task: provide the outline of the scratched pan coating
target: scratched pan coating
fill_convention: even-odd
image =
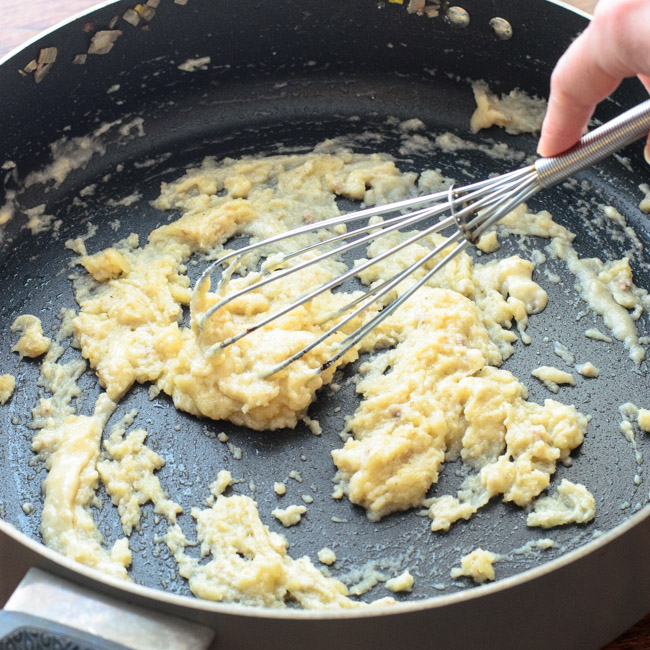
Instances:
[[[439,168],[462,184],[517,166],[516,162],[490,159],[476,150],[453,154],[434,149],[404,156],[395,120],[421,119],[429,136],[449,131],[475,143],[503,142],[532,156],[536,140],[530,135],[512,137],[497,129],[471,136],[468,127],[474,104],[469,79],[487,79],[498,92],[518,88],[544,96],[553,62],[585,23],[581,17],[540,1],[528,12],[514,2],[465,4],[471,16],[470,27],[458,30],[443,20],[408,14],[404,5],[333,2],[236,3],[219,12],[208,0],[193,0],[186,6],[162,3],[146,31],[120,22],[122,34],[107,56],[89,56],[84,66],[69,62],[89,45],[84,23],[99,29],[130,6],[122,1],[71,23],[0,65],[0,87],[12,89],[0,108],[2,123],[10,125],[1,143],[0,162],[14,160],[20,179],[50,163],[49,144],[63,136],[75,138],[118,120],[135,126],[125,135],[116,124],[101,137],[106,150],[69,174],[60,185],[50,182],[23,189],[13,174],[5,171],[5,190],[15,190],[22,209],[45,203],[45,212],[61,221],[56,238],[50,231],[32,236],[21,209],[7,226],[0,247],[0,277],[4,278],[0,312],[0,370],[16,374],[18,388],[10,403],[0,410],[0,499],[4,521],[38,542],[43,468],[32,464],[30,411],[37,399],[38,362],[17,362],[9,327],[16,315],[30,312],[41,317],[47,334],[56,326],[60,307],[75,306],[67,270],[73,256],[63,243],[96,228],[86,245],[92,253],[135,231],[142,237],[171,217],[151,207],[163,181],[172,181],[205,156],[223,157],[305,150],[327,138],[371,132],[381,135],[380,142],[357,137],[356,151],[393,153],[403,171]],[[649,407],[648,361],[636,369],[619,341],[608,344],[584,337],[585,328],[605,328],[600,317],[588,312],[564,266],[551,260],[547,266],[562,278],[557,284],[535,277],[549,293],[549,307],[529,320],[530,347],[517,342],[515,354],[502,365],[527,385],[532,402],[554,397],[529,374],[537,365],[563,365],[553,352],[553,341],[565,343],[580,362],[591,361],[601,370],[600,378],[561,389],[558,399],[592,416],[585,443],[572,454],[572,467],[559,466],[551,485],[565,478],[586,484],[596,498],[597,518],[587,526],[571,525],[548,531],[526,528],[526,511],[495,499],[469,521],[456,523],[447,534],[431,534],[428,520],[411,512],[392,514],[377,524],[368,521],[362,508],[330,498],[334,469],[329,452],[342,444],[338,435],[359,401],[349,383],[335,396],[325,387],[307,413],[322,424],[323,434],[317,438],[301,424],[294,429],[260,433],[226,423],[201,420],[175,410],[166,395],[150,401],[147,386],[135,385],[120,404],[113,421],[134,407],[140,412],[135,423],[149,431],[148,444],[167,461],[159,476],[163,486],[184,509],[179,522],[192,538],[191,507],[202,506],[218,470],[227,469],[243,480],[232,491],[255,497],[264,523],[289,538],[291,556],[314,555],[325,545],[335,550],[338,560],[332,574],[341,576],[373,559],[391,575],[408,568],[416,580],[413,593],[396,599],[419,601],[476,589],[466,580],[451,580],[448,570],[476,546],[506,555],[531,540],[551,537],[558,548],[513,556],[495,566],[499,581],[535,568],[589,543],[597,532],[612,531],[648,504],[646,468],[620,432],[618,406],[627,401]],[[533,209],[548,209],[559,223],[578,233],[574,246],[582,257],[620,258],[631,244],[610,220],[590,230],[587,223],[599,204],[613,205],[625,215],[644,246],[650,245],[648,219],[638,209],[645,173],[639,144],[624,153],[630,163],[615,158],[579,175],[577,186],[550,189],[529,202]],[[146,505],[142,529],[132,534],[132,576],[138,584],[178,595],[192,596],[165,547],[153,542],[166,528]],[[17,73],[44,45],[58,46],[58,60],[40,84]],[[300,503],[304,493],[315,498],[300,525],[285,530],[269,513],[278,503]],[[642,88],[630,80],[596,115],[604,121],[644,98]],[[122,534],[117,513],[104,493],[105,508],[94,513],[108,544]],[[447,464],[429,495],[453,494],[462,477],[460,464]],[[497,11],[512,22],[514,35],[508,42],[497,39],[487,24]],[[88,413],[99,390],[90,369],[80,381],[85,389],[81,412]],[[650,288],[647,258],[643,252],[631,259],[637,286]],[[211,56],[206,68],[188,72],[177,68],[188,58]],[[223,431],[243,453],[240,461],[214,435]],[[563,11],[563,29],[551,31],[547,13]],[[142,197],[130,206],[109,204],[136,192]],[[288,494],[279,502],[272,486],[285,479]],[[498,256],[520,252],[516,243],[506,240]],[[637,435],[638,451],[647,456],[650,437]],[[380,584],[362,598],[371,600],[388,594]],[[646,314],[637,323],[641,335],[650,333]],[[292,469],[301,472],[303,483],[287,479]],[[82,188],[96,183],[94,194],[80,197]],[[32,502],[35,511],[28,515],[20,507]],[[194,278],[202,262],[188,271]],[[545,243],[530,241],[530,249]],[[142,135],[135,119],[142,118]]]

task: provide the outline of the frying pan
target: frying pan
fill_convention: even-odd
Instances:
[[[186,5],[162,1],[151,20],[134,27],[120,18],[135,3],[123,1],[108,4],[68,22],[3,61],[0,70],[2,140],[0,154],[6,192],[15,192],[18,207],[0,240],[0,370],[16,374],[18,389],[0,413],[0,498],[5,590],[33,563],[48,572],[31,574],[32,593],[45,593],[48,576],[90,589],[127,610],[142,606],[163,629],[176,617],[215,632],[214,648],[385,647],[408,644],[441,648],[598,648],[650,610],[650,566],[645,557],[650,538],[646,468],[619,430],[618,404],[650,405],[647,360],[637,369],[619,342],[608,344],[585,338],[584,329],[603,326],[600,317],[586,312],[571,277],[559,262],[547,262],[561,282],[540,281],[550,294],[549,307],[529,323],[532,346],[517,345],[516,354],[503,365],[526,383],[533,402],[553,396],[528,375],[538,365],[561,365],[552,351],[556,340],[602,369],[601,378],[561,390],[560,398],[592,416],[584,445],[573,453],[574,465],[558,468],[552,486],[564,477],[583,483],[595,494],[598,512],[593,524],[542,531],[526,528],[524,510],[495,501],[445,534],[431,534],[427,519],[400,512],[374,524],[346,500],[331,501],[331,449],[339,447],[344,414],[353,410],[358,400],[351,387],[334,397],[324,388],[308,412],[323,425],[323,436],[313,436],[303,426],[266,434],[179,413],[163,395],[149,401],[146,386],[134,386],[113,417],[137,407],[137,424],[149,430],[148,444],[167,461],[159,475],[162,485],[184,509],[180,523],[191,537],[190,507],[202,505],[217,472],[223,468],[244,479],[233,491],[254,496],[265,524],[287,536],[292,557],[313,556],[322,546],[331,546],[339,559],[332,572],[342,578],[371,561],[390,576],[408,568],[415,577],[415,590],[390,607],[349,612],[267,611],[194,599],[167,552],[154,539],[166,530],[146,505],[143,526],[132,537],[134,583],[123,583],[61,557],[39,543],[42,467],[32,464],[30,412],[38,396],[38,363],[17,360],[9,325],[22,312],[39,315],[47,333],[57,326],[60,307],[75,306],[67,270],[73,254],[63,246],[67,239],[92,232],[86,243],[92,253],[135,231],[142,237],[170,217],[151,206],[162,181],[172,181],[207,155],[220,157],[304,150],[327,138],[349,134],[359,151],[387,150],[405,171],[438,167],[461,183],[511,169],[515,162],[491,159],[475,149],[454,154],[431,148],[404,154],[396,120],[421,119],[430,138],[448,130],[474,143],[504,142],[523,156],[534,154],[535,138],[490,131],[473,137],[467,128],[474,104],[469,79],[486,79],[500,93],[517,87],[544,97],[554,63],[587,20],[561,5],[539,0],[466,0],[470,26],[460,29],[442,16],[433,19],[408,13],[404,5],[366,0],[283,0],[279,2],[192,0]],[[582,257],[618,258],[630,252],[630,241],[606,218],[594,225],[600,204],[613,205],[623,213],[645,247],[650,245],[649,221],[638,209],[645,173],[640,144],[580,175],[577,182],[547,191],[530,203],[533,209],[549,209],[557,221],[579,233],[575,246]],[[509,557],[497,565],[497,582],[479,587],[449,577],[449,569],[477,545]],[[58,180],[24,183],[51,168],[53,143],[65,138],[69,147],[99,130],[97,151]],[[288,481],[287,504],[308,493],[315,499],[301,525],[285,530],[269,514],[277,504],[272,482],[286,478],[299,469],[304,482]],[[597,110],[603,122],[646,97],[641,85],[631,80]],[[73,65],[75,55],[86,53],[94,33],[113,27],[121,32],[110,51]],[[57,60],[38,84],[26,65],[46,46],[58,47]],[[117,513],[108,504],[94,514],[109,544],[122,534]],[[35,235],[26,226],[26,211],[43,204],[54,225]],[[459,466],[448,465],[431,494],[453,493],[461,479]],[[631,256],[637,285],[650,288],[649,259],[639,249]],[[79,412],[88,413],[99,390],[92,371],[82,377],[85,395]],[[557,546],[545,552],[517,553],[528,541],[551,537]],[[510,21],[513,38],[500,41],[488,23],[496,16]],[[213,434],[222,430],[243,453],[239,462]],[[210,56],[210,62],[192,71],[178,68],[187,60]],[[142,639],[127,642],[115,630],[96,633],[147,648]],[[517,243],[506,240],[500,255],[521,251]],[[638,450],[647,456],[650,440],[638,434]],[[388,594],[380,585],[363,597],[369,600]],[[650,332],[646,313],[637,323],[641,335]],[[369,131],[381,135],[380,142],[357,137]],[[118,204],[136,191],[139,199],[132,205]]]

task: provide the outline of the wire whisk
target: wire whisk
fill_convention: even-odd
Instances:
[[[454,232],[424,255],[389,279],[375,285],[343,306],[325,315],[319,325],[334,321],[331,326],[309,343],[262,375],[268,377],[280,371],[334,335],[374,305],[377,312],[336,343],[336,351],[319,369],[324,370],[336,362],[406,301],[437,272],[510,212],[539,192],[600,161],[650,132],[650,99],[584,136],[573,148],[558,156],[539,159],[532,164],[518,170],[458,188],[451,186],[448,190],[360,210],[296,228],[223,255],[208,266],[195,285],[192,300],[192,316],[198,328],[200,343],[206,356],[213,356],[246,336],[342,284],[371,266],[423,239],[452,227]],[[367,246],[380,236],[438,218],[435,223],[415,232],[387,250],[308,290],[291,302],[221,341],[205,346],[200,339],[205,325],[215,314],[237,299],[330,258],[336,258],[360,246]],[[273,244],[324,229],[346,225],[346,232],[328,237],[283,255],[270,256],[261,266],[260,271],[248,273],[244,287],[228,293],[228,283],[247,255]],[[227,264],[215,289],[216,302],[204,311],[199,311],[197,295],[208,288],[214,269]],[[446,254],[404,292],[386,303],[381,302],[406,278],[444,252]],[[370,218],[397,212],[378,223]],[[307,254],[308,258],[285,268],[286,264]],[[366,222],[348,229],[347,224]]]

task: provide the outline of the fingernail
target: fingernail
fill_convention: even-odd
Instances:
[[[650,165],[650,143],[647,143],[644,149],[644,157],[647,164]]]

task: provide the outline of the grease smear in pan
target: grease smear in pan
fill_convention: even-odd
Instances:
[[[450,181],[434,170],[403,174],[387,154],[358,155],[334,142],[325,142],[310,153],[205,162],[171,184],[164,184],[156,207],[181,211],[180,219],[152,231],[145,242],[133,234],[103,250],[88,251],[82,238],[69,243],[81,267],[73,285],[80,310],[64,313],[58,335],[44,341],[35,318],[16,323],[24,333],[17,351],[31,350],[29,336],[44,346],[40,382],[46,393],[34,410],[34,449],[48,469],[41,529],[44,543],[75,560],[127,580],[131,558],[128,535],[139,525],[142,506],[149,501],[170,526],[164,539],[194,595],[213,600],[279,608],[295,601],[304,608],[361,607],[342,582],[317,568],[315,557],[292,558],[286,539],[267,527],[274,514],[259,511],[252,497],[232,493],[230,472],[219,472],[204,505],[192,509],[195,531],[183,531],[176,520],[182,509],[164,491],[156,475],[164,460],[146,445],[147,431],[131,427],[138,414],[130,413],[103,433],[119,401],[136,381],[168,394],[177,408],[197,416],[229,421],[267,433],[299,423],[318,390],[334,381],[337,368],[363,357],[356,384],[362,403],[348,417],[342,445],[332,453],[333,497],[361,505],[374,522],[397,510],[426,509],[433,535],[472,515],[494,497],[529,509],[527,525],[549,527],[573,522],[588,523],[596,510],[589,487],[563,480],[553,495],[545,494],[558,463],[568,463],[587,432],[589,418],[571,405],[547,398],[542,405],[528,400],[526,381],[499,367],[514,352],[516,339],[528,345],[527,319],[546,307],[547,294],[532,276],[545,255],[528,260],[515,256],[479,263],[463,253],[334,366],[317,375],[311,371],[332,355],[336,335],[276,375],[261,380],[258,372],[279,362],[321,334],[320,318],[351,299],[348,292],[327,293],[232,345],[220,357],[206,358],[197,342],[196,326],[183,326],[183,312],[192,294],[186,266],[194,254],[213,255],[223,251],[235,234],[257,239],[338,214],[337,196],[374,204],[447,187]],[[607,262],[580,259],[571,244],[574,236],[545,212],[530,214],[523,205],[500,226],[502,231],[549,238],[548,253],[566,261],[584,298],[638,365],[646,353],[634,323],[649,306],[647,293],[634,285],[628,259]],[[206,338],[223,339],[345,269],[342,260],[326,261],[233,302],[209,322]],[[103,389],[90,416],[77,415],[74,405],[85,360],[61,360],[69,336],[95,371]],[[101,481],[119,512],[125,536],[107,548],[94,521],[92,507]],[[435,235],[367,269],[359,278],[366,285],[382,282],[421,256],[438,240]],[[460,459],[470,471],[458,493],[426,499],[444,462]],[[493,579],[496,555],[479,549],[451,574],[481,581]],[[495,122],[515,127],[511,101],[506,116],[482,85],[476,89],[479,107],[488,112],[473,121],[480,126]],[[275,512],[284,525],[297,525],[310,504],[306,501]],[[406,235],[395,232],[376,240],[365,253],[372,258]],[[397,572],[387,586],[394,591],[417,589],[411,574]],[[500,247],[495,233],[478,244],[486,252]],[[207,290],[199,298],[199,311],[214,303],[216,297]],[[279,242],[269,256],[308,242]],[[422,269],[395,290],[400,294],[421,276]],[[201,560],[186,552],[189,544],[200,544]],[[647,423],[647,411],[640,410],[639,422]],[[336,562],[323,550],[323,563]]]

